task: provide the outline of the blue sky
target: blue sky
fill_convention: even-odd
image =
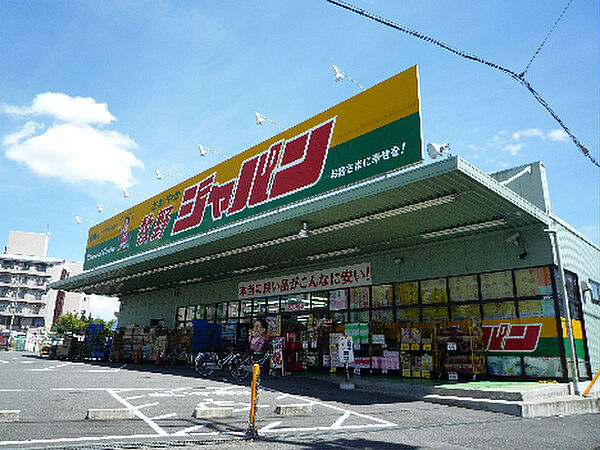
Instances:
[[[82,261],[90,222],[76,224],[75,215],[99,222],[143,199],[135,194],[123,198],[123,185],[147,198],[174,184],[174,178],[155,179],[155,168],[186,178],[220,162],[216,156],[199,157],[198,143],[232,156],[279,132],[273,125],[255,126],[254,110],[289,127],[359,92],[356,86],[346,80],[335,84],[331,67],[334,63],[367,88],[411,66],[419,64],[424,142],[450,142],[452,151],[487,172],[540,160],[546,165],[553,212],[598,243],[599,170],[559,131],[559,126],[526,89],[501,72],[458,57],[439,48],[319,0],[242,2],[110,1],[95,2],[69,1],[35,2],[2,2],[0,13],[0,241],[6,242],[9,230],[41,232],[51,229],[48,256]],[[471,2],[351,0],[356,5],[520,73],[565,6],[566,2],[533,1]],[[598,1],[574,0],[527,73],[527,79],[599,161]],[[99,215],[96,204],[109,206]]]

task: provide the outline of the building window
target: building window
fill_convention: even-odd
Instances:
[[[600,283],[591,279],[589,279],[589,283],[591,288],[591,300],[593,304],[600,305]]]
[[[39,272],[46,272],[47,270],[47,266],[44,264],[39,264],[36,266],[36,270]]]
[[[2,262],[2,268],[7,269],[14,269],[14,262],[12,261],[6,261],[6,260]]]

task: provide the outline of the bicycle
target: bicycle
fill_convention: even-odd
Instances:
[[[178,345],[176,345],[162,351],[160,355],[160,362],[162,367],[167,368],[172,367],[177,364],[184,364],[188,367],[192,367],[194,363],[194,358],[192,353],[185,347],[181,349]]]
[[[242,381],[249,377],[254,364],[258,364],[261,368],[265,363],[269,362],[269,366],[270,366],[271,351],[268,351],[258,358],[254,355],[250,354],[239,354],[235,355],[228,367],[230,376],[237,381]],[[277,371],[270,367],[269,368],[269,374],[277,378]]]
[[[197,373],[201,376],[210,376],[216,369],[221,370],[225,368],[229,369],[230,364],[235,357],[240,354],[236,352],[232,351],[223,357],[223,354],[215,352],[199,352],[194,360],[194,367]]]

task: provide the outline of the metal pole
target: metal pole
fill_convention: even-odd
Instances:
[[[598,370],[594,377],[582,395],[584,398],[588,394],[592,387],[598,379],[600,375],[600,370]]]
[[[546,229],[545,231],[553,236],[553,248],[555,252],[557,261],[559,282],[562,291],[563,305],[565,312],[566,326],[571,357],[568,363],[571,375],[573,391],[574,395],[579,395],[579,388],[578,384],[579,378],[574,340],[573,336],[569,303],[564,276],[564,269],[562,263],[558,241],[557,230],[551,229]]]
[[[258,437],[258,433],[255,426],[255,417],[257,398],[258,378],[260,371],[260,364],[254,364],[252,373],[251,396],[251,400],[249,422],[248,431],[247,429],[246,436],[247,438],[254,439]]]

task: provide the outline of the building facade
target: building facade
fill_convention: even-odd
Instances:
[[[89,312],[87,295],[79,294],[47,289],[50,282],[66,278],[70,275],[82,272],[83,264],[47,257],[46,253],[49,236],[45,234],[11,231],[5,251],[0,257],[0,330],[10,330],[16,332],[34,331],[48,329],[60,315],[70,312],[77,314]]]
[[[296,333],[307,338],[308,360],[320,367],[334,364],[322,352],[332,344],[311,335],[320,324],[329,327],[330,336],[341,331],[368,330],[358,339],[363,367],[383,373],[382,362],[406,357],[409,365],[423,362],[424,354],[401,354],[400,333],[406,330],[472,322],[481,328],[487,375],[536,379],[586,377],[600,368],[600,247],[552,214],[544,164],[536,162],[489,175],[456,155],[424,165],[417,91],[410,70],[386,81],[90,229],[84,273],[54,284],[52,288],[119,296],[122,304],[118,324],[147,326],[163,318],[169,327],[188,327],[198,318],[233,328],[265,317],[276,334]],[[459,368],[466,354],[452,359]]]

